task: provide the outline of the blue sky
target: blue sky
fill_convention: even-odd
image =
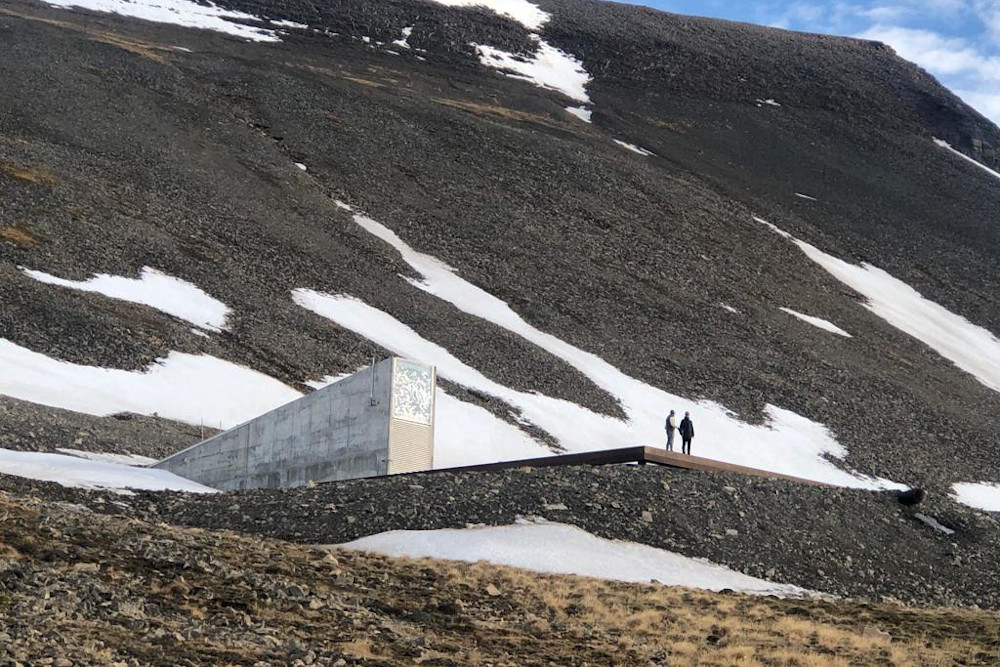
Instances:
[[[1000,124],[1000,0],[856,0],[852,2],[828,0],[645,0],[631,0],[635,4],[643,4],[672,12],[737,20],[797,30],[868,38],[888,43],[901,56],[922,66],[983,114]]]

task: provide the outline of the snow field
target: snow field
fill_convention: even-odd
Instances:
[[[193,424],[203,423],[212,427],[228,428],[302,396],[299,392],[264,374],[211,356],[171,352],[166,358],[158,360],[143,371],[129,371],[81,365],[54,359],[0,338],[0,394],[40,404],[101,416],[124,412],[158,416]]]
[[[756,427],[742,422],[721,405],[708,401],[696,402],[665,392],[628,376],[599,357],[575,347],[528,324],[503,301],[459,277],[453,269],[436,258],[412,249],[389,229],[364,215],[354,214],[355,223],[394,247],[423,280],[407,279],[415,287],[448,302],[464,312],[500,326],[573,366],[620,403],[629,418],[625,421],[592,412],[574,403],[534,393],[518,392],[493,381],[389,315],[354,298],[299,289],[292,294],[297,303],[399,355],[419,359],[437,366],[439,375],[461,385],[495,396],[518,410],[523,418],[552,435],[562,446],[573,452],[641,445],[656,445],[665,440],[663,421],[669,409],[692,412],[696,430],[694,453],[718,460],[839,485],[866,488],[901,488],[888,480],[871,479],[839,469],[825,457],[844,458],[846,451],[823,426],[776,406],[765,407],[770,423]],[[449,459],[489,461],[467,447],[467,434],[459,441],[436,443],[436,466]],[[496,461],[522,458],[521,451],[528,448],[523,434],[512,451]],[[537,456],[550,453],[546,448],[536,445]]]
[[[957,501],[974,508],[992,512],[1000,512],[1000,483],[979,482],[981,483],[958,483],[953,486],[953,496]]]
[[[925,298],[910,286],[881,269],[866,263],[856,266],[827,254],[760,218],[753,219],[797,245],[807,256],[839,280],[865,297],[865,307],[897,329],[919,340],[994,391],[1000,391],[1000,340],[991,332]],[[955,484],[953,488],[955,499],[969,506],[990,511],[1000,511],[1000,484],[988,482]],[[937,142],[949,148],[944,142]]]
[[[816,327],[829,332],[848,338],[853,338],[850,334],[827,320],[817,317],[804,314],[782,306],[780,310]]]
[[[98,12],[113,13],[148,21],[173,24],[185,27],[206,29],[233,35],[249,41],[268,42],[280,41],[275,31],[243,24],[238,21],[265,21],[261,18],[247,13],[222,9],[209,2],[202,4],[193,0],[43,0],[50,5],[65,8],[74,7]]]
[[[0,473],[37,480],[55,482],[68,487],[99,489],[112,489],[167,490],[200,493],[215,493],[216,490],[165,471],[105,461],[91,460],[60,454],[14,451],[0,448]]]
[[[807,243],[799,240],[762,219],[754,219],[793,242],[811,259],[840,281],[865,297],[865,307],[894,327],[924,343],[995,391],[1000,391],[1000,340],[991,332],[925,298],[913,288],[884,271],[867,263],[856,266],[827,254]]]
[[[22,272],[39,282],[85,292],[97,293],[116,299],[149,306],[202,328],[217,331],[227,328],[226,321],[231,311],[229,307],[189,282],[173,277],[149,267],[144,267],[137,279],[98,273],[88,280],[80,281],[66,280],[41,271],[32,270],[21,267]]]
[[[791,585],[774,583],[754,578],[704,560],[685,557],[671,552],[635,543],[602,539],[576,527],[557,523],[523,521],[510,526],[414,531],[392,531],[363,538],[340,546],[347,549],[368,551],[394,557],[435,558],[472,562],[483,561],[545,573],[576,575],[627,582],[644,583],[655,581],[665,585],[698,588],[716,591],[728,589],[749,593],[796,597],[808,595],[810,591]]]

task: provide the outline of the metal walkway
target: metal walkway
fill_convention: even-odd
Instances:
[[[441,469],[413,474],[431,474],[445,472],[460,472],[493,471],[524,467],[538,468],[556,466],[590,465],[636,464],[643,465],[650,464],[690,470],[712,472],[727,472],[753,476],[787,480],[799,483],[817,486],[831,486],[826,483],[718,461],[700,457],[686,455],[675,452],[669,452],[664,449],[644,446],[560,455],[470,466]]]

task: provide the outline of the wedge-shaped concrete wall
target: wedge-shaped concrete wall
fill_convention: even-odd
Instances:
[[[221,490],[260,488],[287,488],[317,482],[367,477],[431,468],[433,461],[434,368],[424,364],[397,358],[390,358],[171,456],[154,466]]]

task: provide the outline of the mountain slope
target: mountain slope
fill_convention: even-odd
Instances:
[[[406,0],[336,3],[226,1],[225,9],[309,26],[280,28],[261,22],[280,41],[244,42],[230,35],[16,0],[2,7],[0,130],[1,338],[18,347],[77,364],[138,371],[173,351],[237,362],[303,391],[308,382],[356,369],[386,349],[295,304],[294,289],[349,295],[387,313],[500,385],[576,403],[594,412],[621,418],[630,407],[575,366],[511,331],[427,293],[395,249],[365,231],[339,201],[385,225],[410,246],[452,266],[462,278],[505,302],[531,326],[601,358],[633,379],[685,398],[698,416],[698,398],[716,401],[752,424],[772,419],[771,404],[828,427],[845,451],[847,469],[947,493],[956,482],[1000,481],[998,393],[861,305],[860,298],[790,243],[753,219],[755,215],[834,256],[879,267],[974,324],[1000,332],[996,285],[1000,181],[932,142],[941,138],[995,168],[997,155],[972,150],[973,140],[1000,147],[1000,131],[921,71],[877,44],[670,15],[614,3],[539,1],[549,20],[527,25],[489,11]],[[226,329],[208,333],[148,307],[41,283],[18,267],[79,281],[98,273],[135,277],[148,266],[192,284],[232,309]],[[590,75],[585,101],[486,69],[474,44],[531,57],[540,44],[573,57]],[[475,387],[445,388],[516,426],[510,404]],[[67,446],[63,435],[41,438],[19,418],[12,445],[25,448]],[[837,337],[792,317],[782,307],[830,321],[853,337]],[[696,444],[709,457],[725,445],[703,427]],[[580,104],[592,110],[592,124],[564,111]],[[31,416],[32,405],[11,401],[11,411]],[[475,452],[475,433],[456,445]],[[411,26],[406,48],[391,45]],[[629,151],[615,139],[653,154]],[[198,437],[178,437],[177,449]],[[209,409],[204,424],[219,425]]]

